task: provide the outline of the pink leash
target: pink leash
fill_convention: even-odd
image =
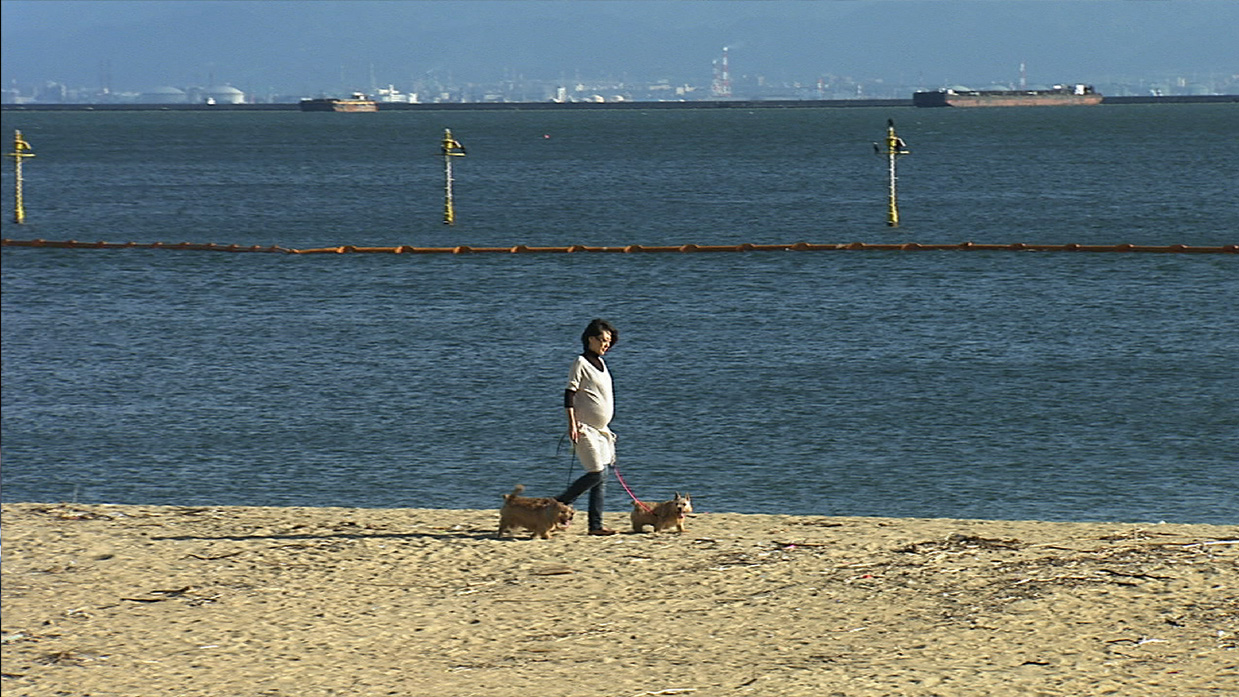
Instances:
[[[634,503],[647,513],[651,513],[652,509],[648,506],[640,501],[633,493],[621,476],[617,465],[613,463],[611,466],[618,480],[624,489],[632,499]]]

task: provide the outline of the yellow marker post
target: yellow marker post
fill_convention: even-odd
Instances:
[[[448,225],[454,225],[455,220],[453,192],[452,158],[465,156],[466,152],[464,146],[454,139],[449,128],[445,130],[441,147],[441,151],[444,158],[445,172],[445,200],[444,223]]]
[[[20,130],[15,130],[14,151],[7,155],[14,158],[16,179],[15,188],[15,214],[14,223],[23,224],[25,219],[23,193],[23,175],[22,170],[24,158],[35,157],[34,153],[30,152],[31,148],[29,144],[23,140]]]
[[[910,152],[902,139],[897,136],[893,120],[888,119],[888,127],[884,152],[880,149],[878,144],[874,143],[875,152],[886,155],[888,159],[889,183],[889,200],[887,226],[894,227],[899,227],[899,218],[897,202],[896,175],[896,160],[898,156],[904,155]]]

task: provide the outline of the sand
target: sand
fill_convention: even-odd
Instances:
[[[558,696],[741,695],[822,697],[1111,695],[1174,696],[1239,694],[1239,526],[1147,525],[698,514],[685,531],[592,537],[576,526],[550,540],[494,539],[497,511],[5,504],[2,512],[3,688],[5,697],[67,696],[82,697]],[[628,516],[614,512],[606,523],[620,528]]]

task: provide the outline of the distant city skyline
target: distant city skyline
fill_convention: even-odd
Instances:
[[[717,66],[725,46],[728,50],[730,93],[736,98],[908,97],[911,90],[962,84],[974,88],[1019,85],[1023,63],[1029,87],[1080,81],[1130,93],[1196,93],[1234,90],[1239,74],[1233,27],[1239,26],[1239,2],[1208,0],[1092,0],[939,0],[764,1],[562,0],[317,1],[157,0],[0,0],[1,64],[6,101],[58,95],[150,94],[159,88],[198,89],[230,85],[257,102],[392,87],[403,95],[417,93],[419,101],[620,97],[635,99],[719,97]]]

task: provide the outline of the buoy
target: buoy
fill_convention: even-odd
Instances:
[[[443,139],[441,143],[441,152],[444,158],[445,178],[445,196],[444,223],[448,225],[454,225],[455,221],[453,186],[452,157],[462,157],[466,155],[465,147],[452,137],[451,129],[445,129]]]
[[[23,187],[23,160],[35,156],[31,151],[31,147],[23,138],[20,130],[15,130],[14,151],[7,155],[14,158],[15,166],[15,199],[14,222],[18,224],[24,224],[25,218]]]
[[[885,154],[888,159],[888,209],[887,226],[892,227],[899,227],[896,184],[897,180],[896,171],[896,158],[910,152],[904,142],[896,133],[893,119],[888,119],[887,126],[887,135],[885,139],[885,149],[884,153],[877,143],[873,143],[876,154]]]

